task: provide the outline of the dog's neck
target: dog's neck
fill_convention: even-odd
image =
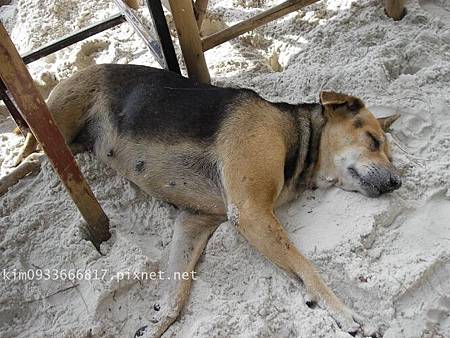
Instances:
[[[294,177],[298,189],[304,188],[308,189],[312,189],[316,187],[315,177],[319,155],[320,140],[321,138],[322,130],[326,122],[323,112],[324,112],[323,106],[319,104],[304,104],[297,106],[296,115],[299,141],[298,158],[296,171]]]

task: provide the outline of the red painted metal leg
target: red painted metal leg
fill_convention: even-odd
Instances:
[[[20,130],[23,136],[26,136],[29,131],[30,131],[28,126],[26,122],[20,114],[15,105],[13,101],[9,98],[6,87],[1,79],[0,80],[0,98],[5,104],[13,119]]]

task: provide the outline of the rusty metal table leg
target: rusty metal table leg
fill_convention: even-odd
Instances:
[[[90,239],[98,249],[101,242],[110,238],[109,221],[80,171],[71,152],[51,115],[45,102],[35,86],[33,80],[4,27],[0,22],[0,76],[9,92],[30,128],[50,160],[64,185],[87,223],[87,227],[90,234]]]
[[[406,0],[385,0],[385,11],[388,17],[392,18],[395,21],[401,20],[404,16],[406,14],[405,1]]]
[[[28,125],[19,112],[16,106],[13,101],[12,101],[8,95],[6,87],[0,77],[0,100],[3,100],[7,109],[8,109],[13,119],[23,135],[24,137],[30,131]]]

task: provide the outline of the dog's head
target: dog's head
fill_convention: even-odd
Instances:
[[[385,118],[377,119],[365,106],[361,100],[355,97],[332,92],[322,92],[320,97],[327,123],[323,127],[320,144],[317,183],[321,185],[333,184],[345,190],[352,191],[357,191],[371,197],[376,197],[384,193],[391,192],[401,187],[401,178],[397,169],[393,166],[390,151],[390,146],[384,133],[399,116],[399,114]]]

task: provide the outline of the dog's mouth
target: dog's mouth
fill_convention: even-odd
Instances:
[[[358,173],[358,171],[354,168],[349,166],[348,170],[350,174],[353,178],[358,180],[361,188],[362,188],[362,193],[369,197],[377,197],[381,195],[382,193],[381,189]]]

